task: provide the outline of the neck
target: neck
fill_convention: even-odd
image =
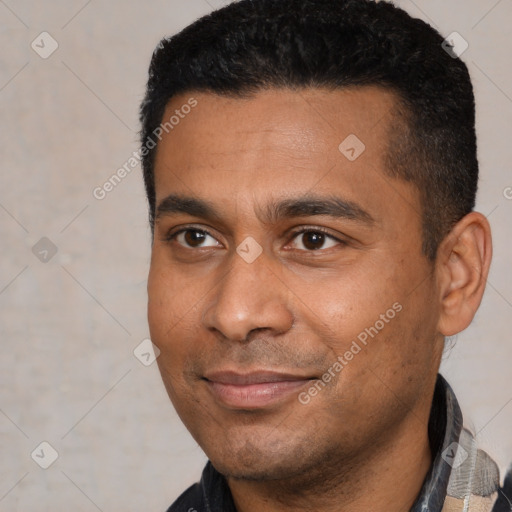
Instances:
[[[314,510],[321,512],[388,512],[392,510],[409,511],[420,492],[423,483],[432,462],[427,430],[429,410],[420,415],[418,411],[413,411],[392,434],[378,443],[374,443],[366,450],[349,459],[339,455],[312,469],[307,474],[285,481],[254,481],[227,479],[238,512],[302,512]]]

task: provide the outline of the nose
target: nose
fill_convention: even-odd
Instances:
[[[242,342],[248,339],[249,333],[254,330],[264,329],[276,334],[281,334],[289,330],[293,326],[294,317],[289,307],[290,303],[291,291],[272,269],[263,252],[254,262],[248,263],[236,253],[232,256],[230,268],[212,293],[207,303],[202,320],[205,328],[219,332],[227,339],[234,341]]]

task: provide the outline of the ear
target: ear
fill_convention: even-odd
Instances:
[[[440,306],[440,313],[438,325],[438,331],[445,336],[451,336],[467,328],[471,322],[481,302],[487,279],[492,256],[492,243],[490,226],[485,216],[477,212],[471,212],[459,221],[441,243],[438,250],[436,261]]]

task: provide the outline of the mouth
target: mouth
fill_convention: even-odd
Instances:
[[[207,373],[203,378],[214,398],[224,406],[229,408],[251,410],[263,408],[277,403],[298,392],[303,387],[307,386],[315,377],[295,375],[295,374],[264,371],[256,371],[243,374],[231,371]]]

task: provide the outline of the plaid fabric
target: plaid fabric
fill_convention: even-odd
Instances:
[[[446,422],[443,441],[438,451],[420,494],[410,512],[512,512],[512,489],[500,487],[499,468],[487,453],[478,448],[475,437],[469,429],[463,427],[463,418],[453,390],[439,373],[429,427],[432,427],[432,415],[440,415],[439,404],[443,395],[445,399]]]
[[[499,480],[499,471],[493,460],[483,451],[477,448],[475,438],[469,430],[462,429],[458,445],[450,454],[455,452],[454,463],[448,483],[447,493],[442,512],[491,512],[498,498]]]

